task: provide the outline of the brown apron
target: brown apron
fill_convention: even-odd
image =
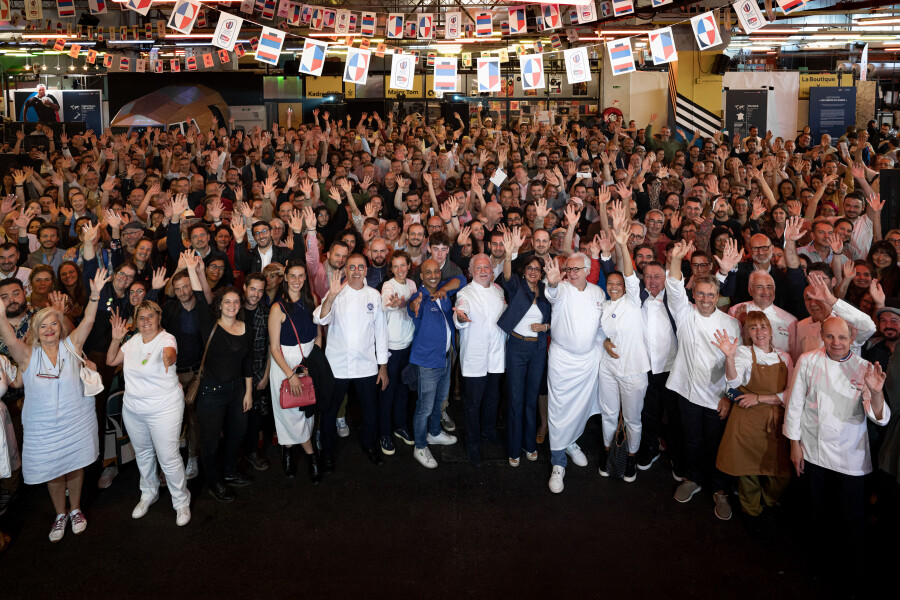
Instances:
[[[790,442],[784,437],[781,431],[785,411],[781,404],[772,405],[762,403],[743,409],[738,403],[733,403],[720,446],[717,458],[717,468],[723,472],[735,476],[762,475],[778,477],[790,477]],[[766,395],[781,393],[787,388],[788,368],[779,358],[779,364],[769,365],[757,364],[755,348],[751,346],[753,360],[750,381],[739,389],[744,393]]]

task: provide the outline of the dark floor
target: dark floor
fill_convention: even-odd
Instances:
[[[781,511],[750,521],[737,514],[729,523],[714,518],[711,494],[702,491],[686,506],[673,501],[674,482],[662,459],[631,484],[599,477],[596,449],[599,423],[593,418],[581,443],[592,462],[585,469],[570,465],[561,496],[548,492],[549,451],[542,447],[539,461],[509,468],[500,448],[487,446],[481,468],[468,466],[462,444],[432,449],[440,468],[426,471],[413,460],[410,447],[403,446],[380,467],[371,466],[359,450],[355,431],[339,444],[337,471],[316,488],[308,482],[303,461],[297,479],[285,479],[272,449],[273,469],[259,475],[252,486],[237,490],[237,502],[222,505],[208,495],[199,478],[191,481],[193,521],[179,529],[166,491],[141,521],[131,520],[131,510],[139,498],[137,468],[125,468],[111,487],[86,499],[87,532],[76,538],[69,529],[61,544],[46,540],[54,513],[44,487],[30,488],[0,523],[0,529],[14,536],[12,547],[0,559],[0,598],[287,598],[289,594],[304,598],[565,598],[569,597],[676,598],[840,598],[831,584],[814,577],[796,540],[799,534],[797,494],[789,495]],[[885,577],[872,569],[862,579]]]

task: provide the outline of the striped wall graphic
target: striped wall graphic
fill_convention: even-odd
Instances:
[[[675,104],[675,120],[676,126],[684,130],[686,134],[690,137],[694,131],[699,131],[703,137],[711,137],[717,132],[721,130],[721,118],[690,100],[681,94],[676,93]]]

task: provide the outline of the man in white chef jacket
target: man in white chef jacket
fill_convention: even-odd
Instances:
[[[598,286],[587,282],[591,259],[581,253],[575,253],[566,260],[567,281],[563,281],[557,261],[551,259],[545,268],[547,285],[545,295],[552,306],[551,329],[551,342],[548,359],[548,421],[552,471],[548,486],[553,493],[562,493],[568,454],[577,466],[587,466],[587,460],[577,443],[590,417],[601,412],[598,393],[600,352],[605,338],[600,322],[605,294]]]
[[[769,273],[761,271],[754,271],[748,277],[748,291],[751,297],[750,301],[733,305],[729,311],[730,315],[742,323],[749,312],[756,311],[763,312],[770,321],[772,328],[772,341],[775,348],[784,352],[790,353],[796,334],[797,319],[787,311],[774,305],[776,289],[774,279]]]
[[[493,267],[491,259],[487,254],[478,254],[471,259],[473,281],[458,293],[453,320],[460,333],[460,364],[465,393],[466,448],[469,461],[476,466],[480,465],[480,444],[482,439],[497,444],[502,444],[496,425],[499,402],[499,384],[501,375],[505,370],[505,352],[506,334],[496,323],[506,307],[503,290],[493,281]]]
[[[318,325],[329,326],[326,350],[326,356],[335,376],[335,388],[330,405],[323,408],[323,423],[334,423],[343,398],[352,382],[362,406],[363,419],[360,439],[364,452],[375,465],[382,464],[380,448],[377,442],[377,384],[384,390],[388,381],[387,371],[388,353],[387,327],[379,292],[366,285],[366,258],[360,254],[353,254],[346,260],[346,279],[342,279],[343,273],[339,271],[332,272],[329,290],[322,303],[314,312],[313,317]],[[336,428],[323,426],[321,433],[323,467],[326,471],[334,469],[334,451]]]
[[[882,389],[885,378],[880,366],[871,364],[852,351],[852,336],[849,325],[842,318],[831,316],[822,323],[823,347],[802,355],[794,370],[783,430],[786,437],[791,440],[791,458],[798,475],[806,479],[810,487],[810,508],[812,529],[817,539],[810,539],[819,552],[829,547],[818,544],[831,544],[835,553],[851,553],[849,570],[855,575],[861,573],[864,550],[864,476],[873,470],[867,431],[866,418],[880,425],[886,425],[890,419],[890,409],[885,401]],[[833,538],[836,519],[825,520],[825,501],[836,498],[840,501],[846,540]]]
[[[669,306],[677,326],[678,350],[667,384],[669,389],[680,395],[679,402],[684,440],[684,479],[675,491],[675,499],[684,504],[703,488],[712,489],[717,517],[727,521],[732,515],[729,499],[725,491],[727,479],[715,466],[719,445],[732,402],[726,397],[725,356],[713,343],[715,332],[724,330],[732,339],[741,336],[739,321],[716,309],[719,296],[718,281],[712,276],[698,276],[693,279],[694,306],[688,301],[682,276],[681,265],[683,258],[694,249],[691,243],[680,242],[673,248],[669,275],[666,281],[666,293],[669,298]]]

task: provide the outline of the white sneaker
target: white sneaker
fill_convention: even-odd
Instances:
[[[189,507],[185,507],[177,509],[176,523],[179,527],[187,525],[191,519],[191,512]]]
[[[580,467],[584,467],[588,465],[588,461],[584,453],[576,443],[572,443],[569,447],[566,448],[566,452],[569,456],[574,464]]]
[[[132,512],[132,519],[139,519],[146,515],[150,506],[158,500],[158,495],[151,497],[142,495],[141,499]]]
[[[101,476],[98,481],[98,488],[102,489],[106,489],[110,487],[114,479],[118,474],[119,472],[116,464],[113,464],[103,469]]]
[[[450,432],[455,431],[456,427],[455,423],[445,410],[441,414],[441,426],[445,431]]]
[[[337,433],[339,437],[344,438],[349,437],[350,433],[349,427],[346,421],[346,418],[337,418],[336,423]]]
[[[426,448],[422,449],[414,449],[413,455],[416,460],[425,467],[431,469],[437,468],[438,464],[431,454],[430,449]]]
[[[85,531],[87,526],[87,522],[85,517],[81,511],[76,509],[76,510],[70,512],[69,517],[73,533],[78,535]]]
[[[454,445],[457,441],[457,437],[449,434],[443,431],[441,431],[438,435],[434,436],[430,434],[427,434],[426,440],[428,444],[437,445]]]
[[[49,540],[54,543],[59,542],[64,536],[68,519],[68,514],[62,514],[57,516],[51,529],[49,536]]]
[[[194,456],[188,459],[185,470],[185,474],[187,481],[197,477],[199,473],[199,464],[198,457]]]
[[[564,488],[564,484],[565,468],[560,466],[553,466],[552,473],[548,484],[551,492],[557,494],[562,492]]]

